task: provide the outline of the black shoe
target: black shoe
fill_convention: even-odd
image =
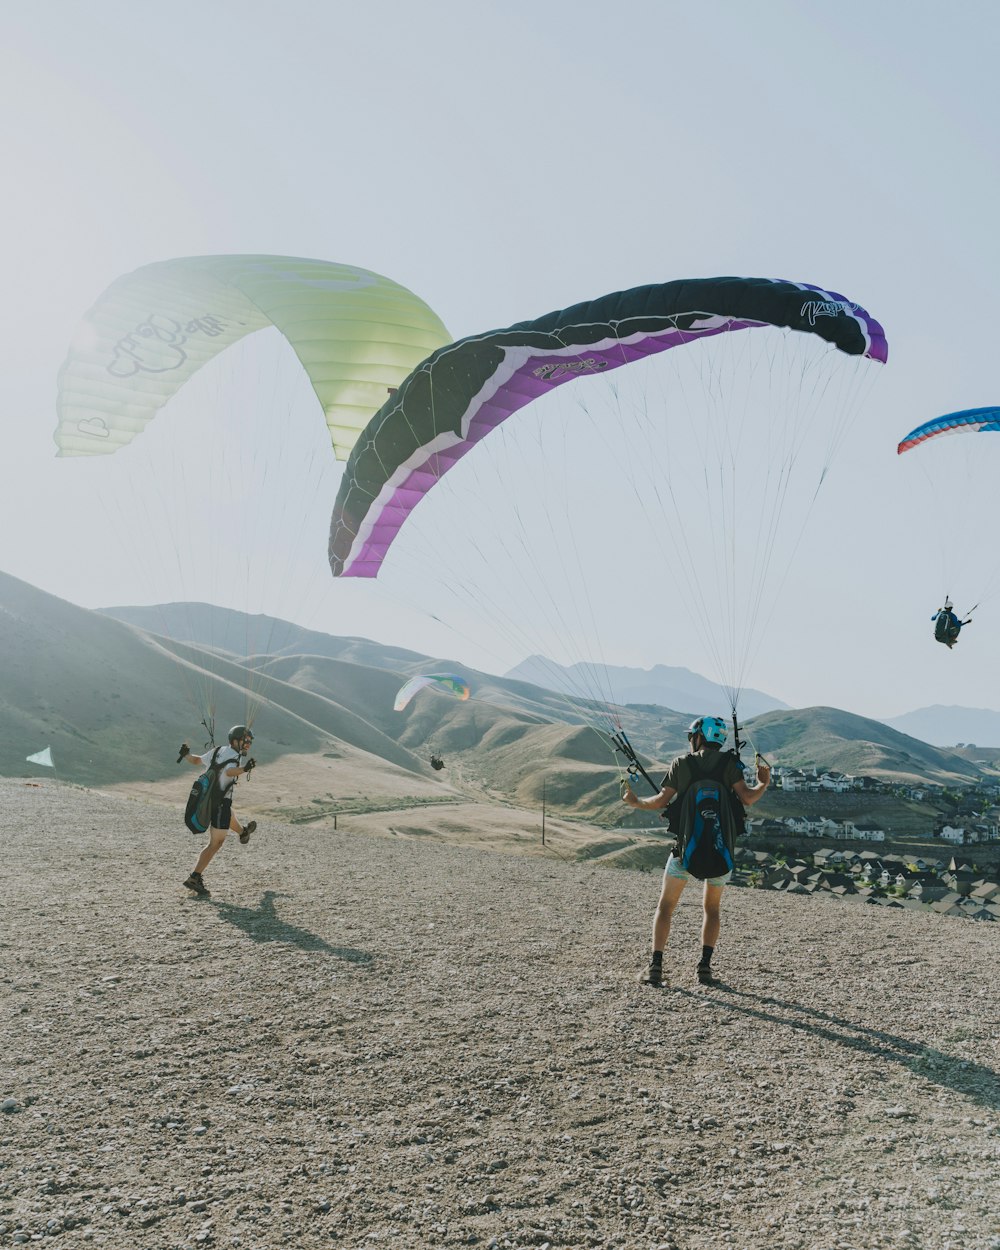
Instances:
[[[639,976],[640,984],[648,985],[654,987],[661,987],[664,983],[663,967],[661,963],[651,963],[649,967]]]
[[[699,983],[709,985],[717,983],[717,979],[714,975],[710,964],[706,963],[699,963],[697,966],[697,978]]]
[[[250,835],[257,829],[257,821],[252,820],[242,827],[239,837],[241,844],[247,844],[250,839]]]
[[[183,884],[187,888],[199,896],[210,896],[210,892],[204,884],[201,873],[193,871]]]

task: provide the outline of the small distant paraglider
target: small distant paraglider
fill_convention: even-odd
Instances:
[[[963,627],[971,623],[971,614],[964,621],[960,621],[953,609],[953,605],[946,595],[943,606],[937,610],[932,617],[935,627],[934,635],[937,642],[942,643],[950,649],[954,647]]]
[[[430,761],[431,767],[436,771],[441,771],[444,767],[444,761],[438,754],[431,754]]]
[[[909,432],[897,445],[897,454],[901,455],[931,441],[937,441],[945,436],[981,433],[995,434],[1000,431],[1000,407],[990,406],[953,412],[929,420]],[[942,607],[938,608],[931,618],[934,624],[934,636],[936,641],[952,649],[958,641],[961,630],[971,622],[972,616],[982,599],[963,613],[966,619],[960,619],[947,595]]]
[[[432,687],[463,701],[470,697],[470,687],[464,679],[455,675],[445,674],[425,674],[413,677],[402,686],[397,695],[394,704],[394,711],[402,711],[420,689]]]

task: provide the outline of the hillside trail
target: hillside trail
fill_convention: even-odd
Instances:
[[[141,1250],[199,1247],[573,1247],[786,1250],[999,1250],[1000,1065],[994,925],[739,889],[727,891],[717,961],[723,988],[696,985],[700,909],[693,889],[681,899],[668,956],[673,988],[657,991],[636,984],[646,958],[657,877],[556,860],[264,823],[245,848],[232,838],[205,874],[213,897],[196,900],[180,887],[198,848],[175,808],[76,787],[1,779],[5,884],[0,945],[0,1246],[44,1242]]]

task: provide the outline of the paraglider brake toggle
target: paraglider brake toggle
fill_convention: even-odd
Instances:
[[[611,742],[615,752],[625,757],[628,780],[632,781],[641,776],[651,788],[654,794],[658,794],[660,789],[645,770],[638,758],[624,731],[620,729],[611,735]],[[629,784],[624,779],[622,785]]]

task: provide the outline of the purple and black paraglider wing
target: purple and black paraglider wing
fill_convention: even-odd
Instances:
[[[360,434],[348,461],[331,520],[329,559],[334,576],[375,578],[391,544],[413,508],[461,457],[518,409],[567,381],[600,374],[669,349],[728,332],[764,326],[782,327],[819,336],[847,354],[886,361],[887,345],[883,329],[862,307],[833,292],[810,285],[773,280],[726,277],[677,281],[615,293],[503,329],[472,336],[439,349],[418,366]]]

